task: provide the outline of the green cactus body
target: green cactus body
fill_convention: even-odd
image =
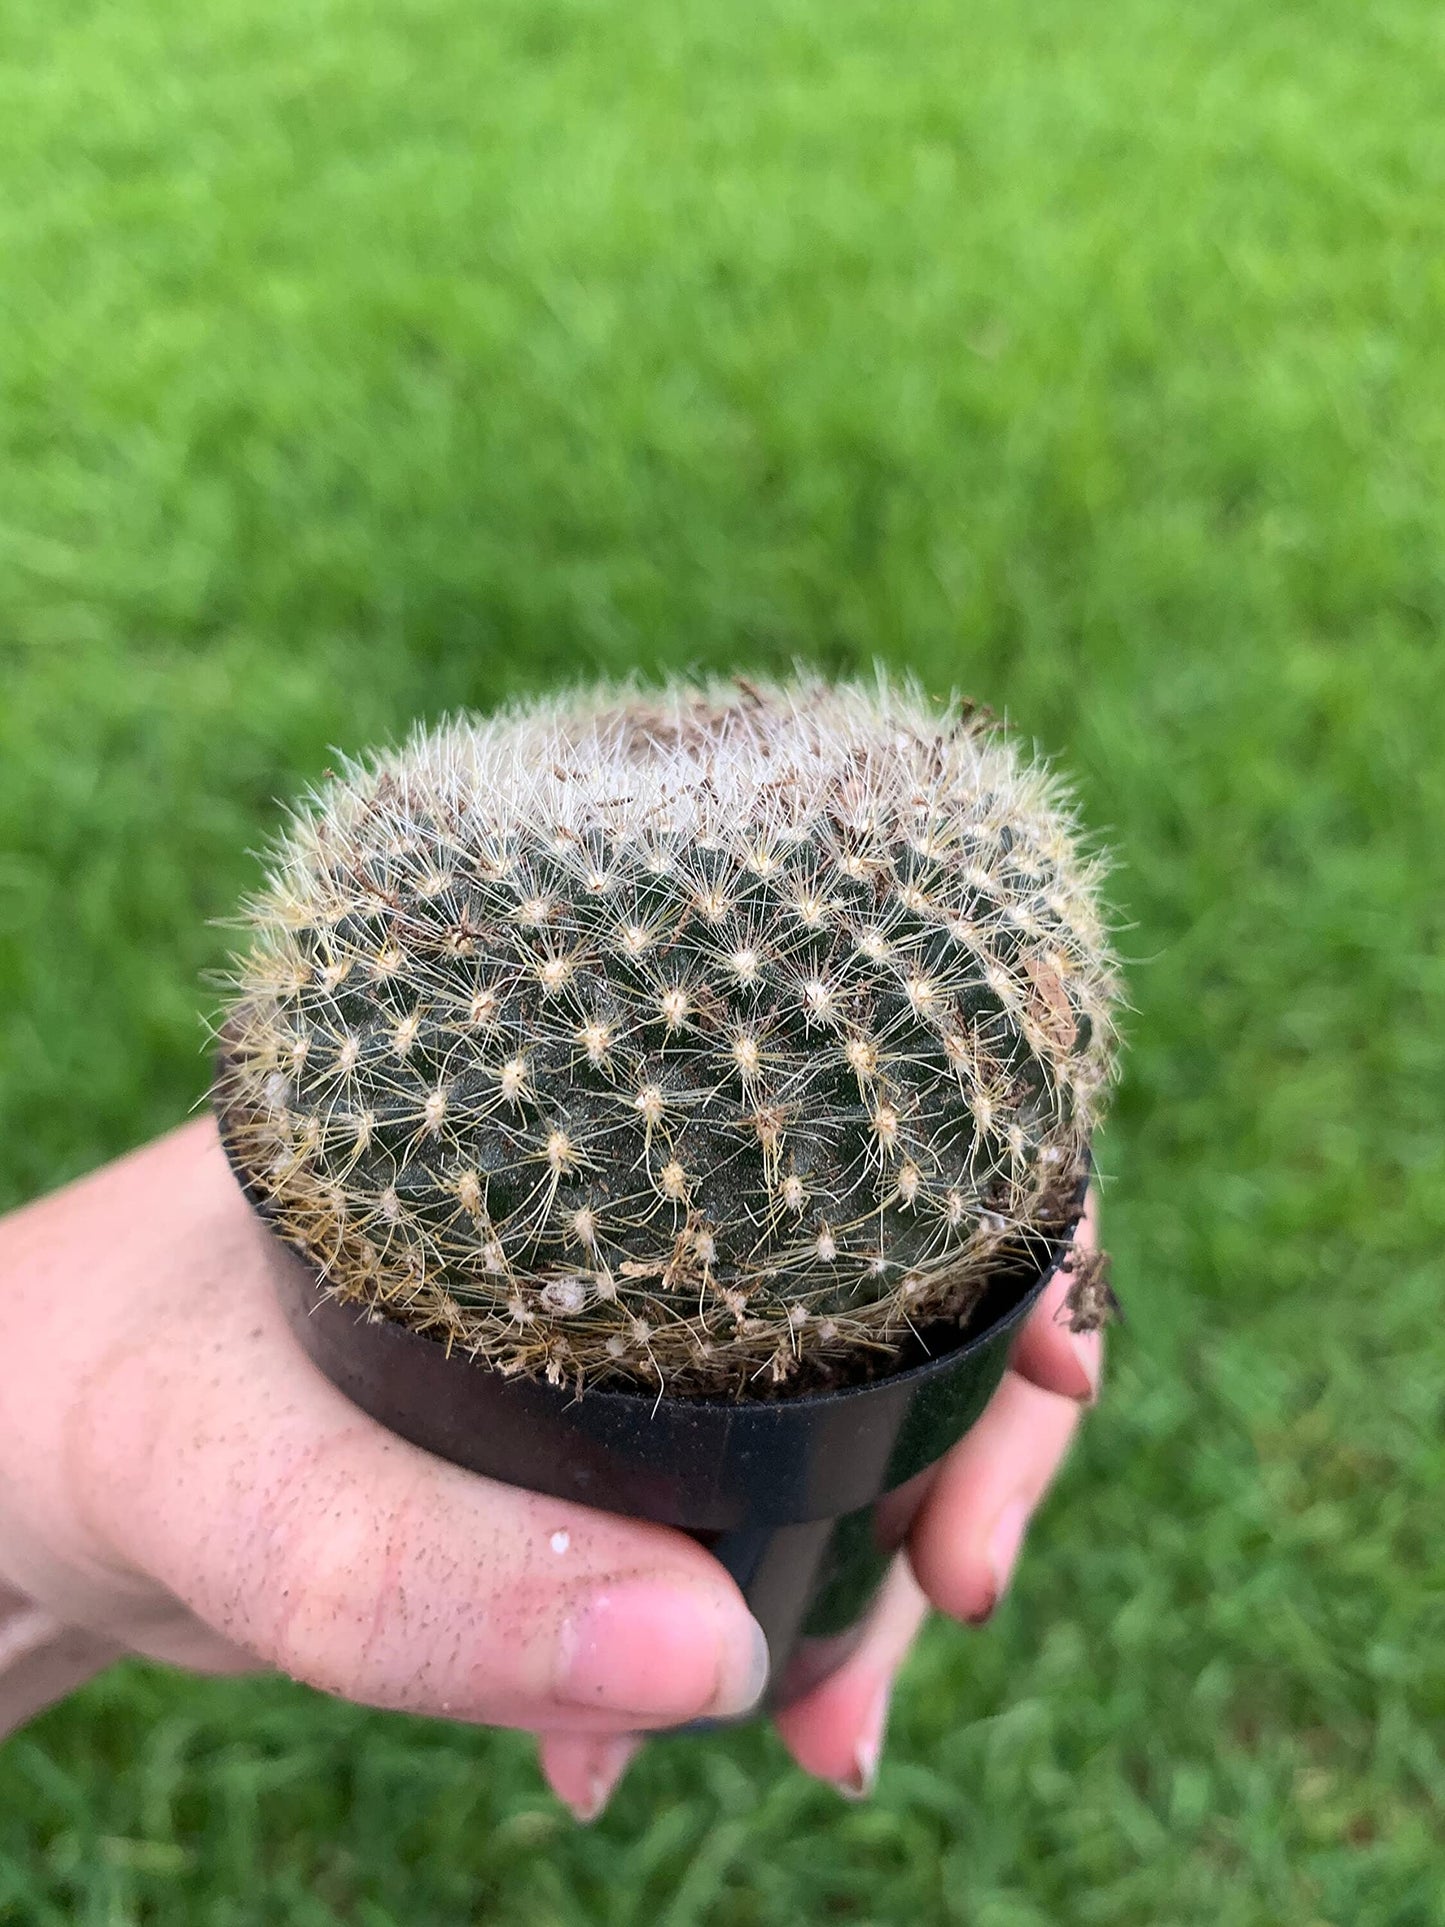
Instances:
[[[1101,859],[1083,855],[1058,784],[977,716],[880,683],[602,693],[443,727],[336,777],[298,813],[277,853],[223,1026],[216,1104],[229,1151],[276,1225],[337,1291],[509,1369],[703,1394],[825,1383],[867,1359],[884,1364],[914,1328],[965,1315],[1019,1229],[1062,1223],[1112,1071],[1116,982],[1096,895]]]

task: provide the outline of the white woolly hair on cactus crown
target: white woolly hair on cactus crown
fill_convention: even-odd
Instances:
[[[299,806],[274,850],[266,889],[247,907],[251,946],[236,962],[214,1097],[228,1151],[253,1198],[333,1290],[509,1370],[706,1394],[814,1387],[885,1367],[922,1326],[965,1318],[998,1268],[1064,1225],[1114,1067],[1118,981],[1098,895],[1105,859],[1083,847],[1066,787],[978,711],[880,680],[596,689],[417,731],[403,748],[350,762]]]

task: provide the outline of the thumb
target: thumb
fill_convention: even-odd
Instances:
[[[352,1406],[311,1364],[292,1337],[266,1283],[266,1234],[239,1220],[183,1294],[153,1294],[146,1337],[117,1342],[94,1373],[71,1426],[72,1464],[87,1499],[90,1528],[138,1587],[155,1580],[227,1639],[308,1685],[371,1705],[545,1731],[632,1731],[747,1710],[766,1684],[767,1644],[730,1577],[686,1535],[539,1496],[465,1472],[397,1438]]]

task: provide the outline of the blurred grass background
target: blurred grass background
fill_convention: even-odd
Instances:
[[[1445,652],[1445,16],[1428,0],[961,4],[872,0],[224,0],[8,0],[0,24],[0,1205],[18,1202],[181,1118],[204,1087],[200,985],[281,795],[408,720],[595,670],[893,663],[990,701],[1077,772],[1087,815],[1118,847],[1135,1011],[1128,1079],[1102,1154],[1115,1273],[1129,1310],[1105,1400],[1035,1531],[1014,1594],[988,1631],[935,1627],[905,1681],[877,1798],[853,1809],[792,1771],[769,1733],[655,1746],[597,1829],[578,1831],[542,1791],[525,1741],[353,1711],[279,1682],[213,1683],[121,1668],[0,1749],[0,1922],[71,1927],[576,1923],[946,1922],[971,1927],[1436,1927],[1445,1920],[1445,1563],[1440,1536],[1445,1404]]]

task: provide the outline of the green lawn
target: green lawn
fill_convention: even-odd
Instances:
[[[1133,1002],[1129,1072],[1101,1158],[1127,1327],[1115,1338],[1110,1391],[1037,1528],[1015,1592],[990,1630],[933,1629],[906,1680],[877,1798],[853,1809],[793,1771],[767,1732],[655,1746],[597,1829],[577,1830],[543,1790],[523,1740],[362,1713],[273,1681],[223,1684],[122,1668],[0,1749],[0,1922],[88,1927],[954,1923],[970,1927],[1440,1927],[1445,1921],[1445,1402],[1445,18],[1435,0],[1032,0],[1004,8],[944,0],[211,0],[7,0],[0,18],[0,1205],[19,1201],[181,1118],[203,1089],[202,984],[281,795],[409,719],[600,668],[891,662],[988,700],[1077,771],[1088,816],[1117,846]]]

